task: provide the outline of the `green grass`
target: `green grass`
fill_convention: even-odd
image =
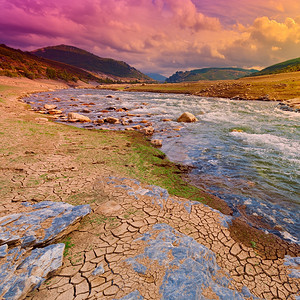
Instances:
[[[69,255],[69,252],[71,248],[75,246],[71,241],[71,237],[66,237],[64,241],[63,239],[63,243],[65,244],[65,247],[63,255],[65,257]]]

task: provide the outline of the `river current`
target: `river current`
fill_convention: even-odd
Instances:
[[[54,104],[65,113],[76,112],[89,116],[93,120],[109,116],[131,120],[129,125],[92,125],[98,128],[106,128],[123,130],[146,120],[150,122],[155,129],[152,139],[163,139],[163,145],[161,149],[172,161],[194,166],[189,177],[195,184],[208,190],[226,201],[233,209],[236,215],[240,214],[237,207],[244,204],[248,214],[262,217],[270,226],[269,232],[273,232],[293,242],[300,243],[300,114],[280,110],[276,102],[239,101],[226,99],[208,98],[178,94],[139,93],[98,90],[90,90],[71,89],[33,95],[25,100],[35,108],[41,107],[45,104]],[[175,120],[185,111],[193,113],[199,121],[195,123],[179,123]],[[72,123],[72,126],[91,127],[91,124]],[[168,118],[172,121],[162,121]],[[53,98],[60,98],[59,102]],[[113,96],[107,99],[107,95]]]

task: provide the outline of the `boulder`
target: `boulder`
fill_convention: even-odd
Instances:
[[[68,203],[44,201],[33,205],[24,202],[25,212],[5,216],[0,218],[0,224],[1,228],[0,235],[0,299],[8,299],[12,300],[25,298],[27,293],[38,286],[47,279],[48,274],[58,269],[62,264],[64,244],[55,244],[49,245],[77,228],[81,219],[92,211],[89,205],[73,206]]]
[[[68,114],[68,121],[71,122],[91,122],[91,119],[86,116],[76,113],[72,113],[74,112]]]
[[[56,109],[58,107],[56,105],[46,104],[44,106],[45,109],[50,110]]]
[[[118,118],[111,117],[107,117],[106,119],[106,123],[107,122],[111,124],[119,124],[120,122]]]
[[[192,114],[188,112],[184,112],[177,120],[179,122],[194,122],[198,121],[196,117]]]
[[[153,127],[152,126],[148,126],[148,127],[143,128],[140,130],[143,134],[148,135],[152,135],[154,132],[155,131]]]

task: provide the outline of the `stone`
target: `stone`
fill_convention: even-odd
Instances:
[[[122,209],[121,205],[120,205],[116,202],[112,200],[113,201],[109,201],[102,204],[97,208],[95,212],[101,214],[108,216],[110,215],[114,215],[118,213]]]
[[[102,264],[96,268],[92,273],[92,275],[94,275],[95,276],[104,274],[105,271]]]
[[[71,122],[91,122],[91,119],[86,116],[76,113],[72,112],[70,113],[68,113],[68,121]]]
[[[195,122],[199,120],[192,114],[188,112],[184,112],[177,120],[179,122]]]
[[[7,260],[6,265],[6,269],[3,268],[3,264],[0,268],[1,272],[0,294],[0,299],[9,299],[11,300],[23,298],[32,290],[40,286],[42,282],[46,279],[48,274],[61,267],[62,263],[63,253],[65,245],[63,244],[58,244],[54,245],[51,245],[44,248],[35,248],[28,257],[16,264],[13,259]]]
[[[103,124],[104,122],[104,120],[102,119],[98,119],[94,122],[98,124]]]
[[[219,272],[220,268],[217,264],[215,254],[205,246],[198,243],[192,238],[177,231],[173,228],[166,224],[155,224],[151,230],[138,239],[145,242],[145,249],[143,253],[126,260],[127,263],[132,266],[133,270],[138,274],[147,274],[148,269],[154,261],[166,269],[159,291],[162,299],[176,299],[180,300],[189,299],[204,299],[204,287],[210,287],[216,296],[221,299],[244,299],[243,295],[236,290],[231,290],[231,279]],[[141,261],[145,262],[149,261],[145,265],[140,263]],[[121,299],[132,299],[124,297]]]
[[[111,117],[107,117],[106,119],[106,123],[107,122],[111,124],[119,124],[120,122],[118,118]]]
[[[46,104],[45,103],[44,108],[48,110],[52,110],[57,108],[57,105]]]
[[[162,140],[158,139],[153,139],[155,140],[151,140],[151,144],[157,147],[161,147],[162,145]]]
[[[49,112],[48,113],[51,115],[61,114],[64,112],[62,110],[52,109],[47,111]]]
[[[152,126],[148,126],[148,127],[143,128],[140,130],[143,134],[148,135],[153,135],[154,131],[155,131],[153,127]]]
[[[4,258],[7,254],[8,246],[9,245],[5,244],[1,246],[0,247],[0,258]]]
[[[89,205],[74,206],[61,202],[56,202],[45,201],[32,205],[24,202],[24,212],[5,216],[0,218],[0,224],[1,228],[0,237],[0,253],[1,257],[0,264],[0,299],[17,299],[25,297],[28,292],[37,287],[47,278],[48,274],[61,267],[62,263],[63,253],[65,245],[59,244],[46,246],[74,230],[84,216],[90,213],[91,209]],[[19,245],[12,247],[8,250],[8,245]]]

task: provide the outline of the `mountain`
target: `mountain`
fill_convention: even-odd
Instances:
[[[250,76],[256,76],[267,75],[283,73],[294,72],[300,71],[300,56],[299,58],[288,60],[268,67],[256,73],[251,74]]]
[[[149,77],[124,62],[108,58],[103,58],[95,55],[89,52],[72,46],[64,45],[57,45],[59,46],[54,46],[42,48],[31,52],[33,54],[37,56],[52,60],[57,61],[71,65],[94,73],[101,76],[108,77],[114,79],[132,80],[143,81],[152,81]]]
[[[75,81],[81,80],[86,82],[89,81],[104,82],[100,79],[93,75],[88,72],[73,66],[68,65],[58,62],[51,61],[43,58],[38,57],[32,54],[11,48],[1,43],[0,48],[0,75],[4,76],[15,77],[26,77],[30,79],[40,78],[59,79],[66,81]]]
[[[189,81],[210,80],[224,80],[237,79],[253,73],[258,71],[257,70],[251,69],[252,70],[237,68],[204,68],[202,69],[197,69],[189,71],[179,71],[174,74],[165,80],[167,81],[165,82],[172,83]]]
[[[165,81],[167,77],[164,76],[160,74],[156,73],[146,73],[144,74],[151,78],[155,80],[160,82],[164,82]]]

